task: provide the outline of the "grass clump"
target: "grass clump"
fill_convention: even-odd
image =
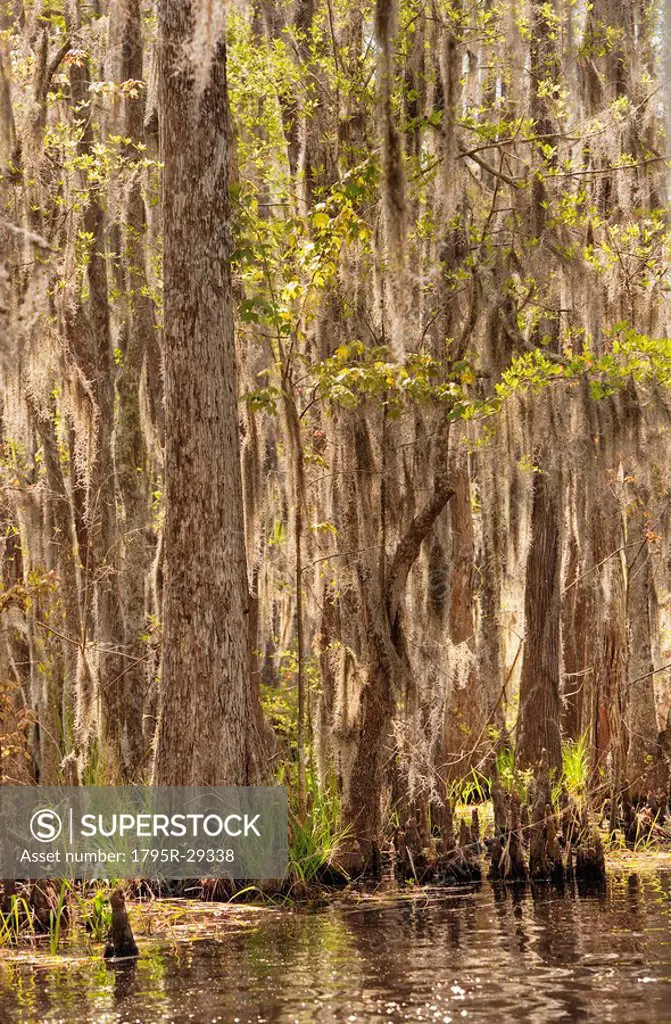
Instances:
[[[333,783],[320,786],[314,772],[307,772],[306,782],[307,814],[302,821],[294,797],[295,788],[290,786],[290,806],[289,815],[290,823],[288,875],[292,885],[297,883],[304,888],[334,876],[345,878],[345,873],[338,861],[338,856],[349,835],[349,829],[340,826],[340,798]]]
[[[586,730],[578,739],[565,741],[562,748],[562,771],[561,782],[567,794],[578,802],[582,801],[587,792],[590,766],[589,761],[589,739],[588,734]]]

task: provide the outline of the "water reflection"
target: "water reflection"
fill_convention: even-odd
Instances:
[[[589,1021],[657,1024],[671,1020],[671,943],[669,937],[670,876],[616,876],[601,890],[568,887],[563,893],[545,886],[489,887],[455,893],[429,889],[406,899],[387,898],[380,904],[346,902],[312,913],[296,910],[264,914],[249,930],[237,931],[222,940],[147,947],[139,961],[111,965],[96,960],[49,970],[0,962],[0,1023],[32,1024],[47,1022],[122,1024],[289,1022],[382,1022],[419,1021],[547,1024],[554,1021]]]
[[[113,992],[113,1006],[121,1011],[125,1004],[129,1006],[137,986],[137,964],[133,961],[124,961],[119,963],[105,963],[106,967],[114,979]]]

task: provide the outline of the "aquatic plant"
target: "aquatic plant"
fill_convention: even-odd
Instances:
[[[585,731],[578,739],[564,741],[562,748],[562,769],[561,782],[568,795],[578,800],[582,799],[586,792],[589,778],[589,730]]]
[[[74,894],[78,911],[91,938],[96,943],[104,941],[112,922],[112,913],[109,901],[109,891],[110,887],[107,882],[97,885],[93,894],[87,896],[75,890]]]
[[[58,900],[56,906],[51,908],[49,914],[49,945],[51,954],[55,955],[58,950],[62,930],[67,921],[68,910],[66,896],[71,890],[71,884],[66,880],[62,880]]]
[[[314,771],[310,770],[306,776],[307,814],[303,820],[298,813],[296,801],[292,799],[290,805],[290,820],[288,876],[292,884],[310,885],[317,882],[328,870],[343,877],[345,873],[338,861],[338,855],[349,834],[349,829],[340,825],[340,799],[335,786],[327,784],[321,787]]]
[[[14,944],[22,938],[29,937],[34,938],[35,932],[32,917],[32,913],[27,901],[23,896],[11,895],[8,908],[5,912],[0,912],[0,945]]]

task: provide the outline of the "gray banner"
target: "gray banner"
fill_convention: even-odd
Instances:
[[[287,874],[288,800],[285,787],[4,787],[0,787],[0,879],[32,879],[50,877],[78,879],[143,878],[182,879],[186,878],[279,879]]]

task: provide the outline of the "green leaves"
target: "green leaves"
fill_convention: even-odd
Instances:
[[[277,410],[277,401],[281,396],[281,392],[279,388],[269,385],[243,395],[243,400],[247,405],[251,412],[256,412],[263,411],[275,414]]]
[[[323,229],[328,227],[330,223],[330,219],[327,213],[321,211],[314,214],[312,218],[312,226],[318,230]]]
[[[358,340],[339,347],[332,357],[316,365],[314,371],[318,382],[320,395],[332,402],[351,408],[368,399],[375,399],[386,405],[392,415],[400,413],[404,407],[414,403],[446,404],[451,407],[466,399],[465,386],[475,382],[475,374],[470,364],[462,362],[451,368],[422,353],[408,355],[402,364],[390,361],[388,348],[381,346],[368,348]]]

